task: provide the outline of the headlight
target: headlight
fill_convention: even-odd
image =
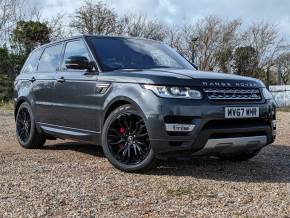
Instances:
[[[273,98],[273,97],[271,93],[267,88],[263,88],[263,95],[266,100],[274,99]]]
[[[166,86],[148,85],[143,85],[144,88],[153,91],[157,96],[161,97],[170,98],[176,98],[195,99],[202,99],[202,93],[199,91],[189,87],[184,87],[170,86]]]

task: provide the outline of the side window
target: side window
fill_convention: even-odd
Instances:
[[[61,58],[62,44],[58,44],[46,48],[43,53],[41,57],[39,62],[38,71],[43,72],[55,72],[59,66],[60,58]]]
[[[33,51],[27,60],[22,70],[22,73],[34,73],[36,71],[38,64],[40,56],[43,50],[44,49],[38,49],[34,51]]]
[[[65,64],[66,60],[70,57],[75,56],[81,56],[86,57],[89,61],[90,59],[90,57],[87,48],[85,44],[82,40],[79,40],[75,41],[67,42],[64,54],[63,62],[62,67],[62,69],[66,69]]]

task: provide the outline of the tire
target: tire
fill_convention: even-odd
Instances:
[[[256,156],[260,151],[261,150],[254,150],[256,151],[249,152],[239,153],[235,154],[227,155],[220,156],[221,159],[223,160],[235,162],[239,162],[246,161]]]
[[[110,114],[105,122],[102,133],[102,145],[104,153],[107,158],[111,164],[121,171],[130,172],[144,172],[149,170],[156,166],[157,162],[152,148],[150,144],[149,138],[143,114],[130,105],[123,105],[116,109]]]
[[[22,103],[17,112],[16,119],[16,136],[19,143],[22,147],[29,149],[41,148],[45,143],[46,139],[45,136],[37,132],[37,130],[35,126],[35,122],[34,117],[32,110],[30,106],[27,102],[23,102],[25,103]]]

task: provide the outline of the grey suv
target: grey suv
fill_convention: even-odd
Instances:
[[[150,169],[158,160],[182,156],[214,156],[229,160],[239,161],[246,160],[254,156],[265,146],[274,142],[276,131],[275,105],[271,95],[262,82],[256,79],[227,74],[199,71],[184,58],[167,45],[158,41],[131,38],[95,36],[85,35],[47,44],[36,49],[31,53],[15,82],[15,91],[14,96],[17,139],[24,148],[38,148],[44,145],[46,139],[69,139],[101,145],[108,160],[117,168],[129,172],[138,172]]]

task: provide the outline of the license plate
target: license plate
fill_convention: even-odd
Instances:
[[[259,107],[226,107],[225,110],[225,118],[254,118],[259,117]]]

